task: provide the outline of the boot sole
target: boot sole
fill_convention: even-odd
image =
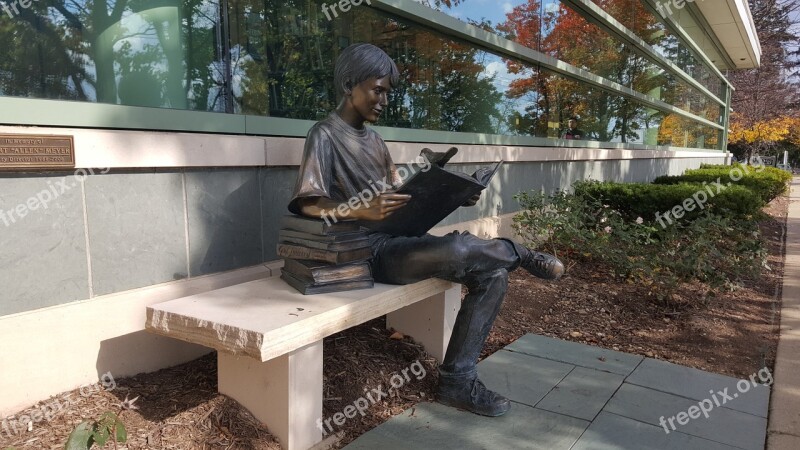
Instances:
[[[495,412],[482,412],[471,408],[471,405],[465,404],[461,402],[456,401],[445,398],[437,398],[436,402],[446,406],[455,408],[469,412],[479,415],[489,417],[498,417],[503,415],[507,413],[511,408],[510,401],[505,403],[506,407],[503,410]]]

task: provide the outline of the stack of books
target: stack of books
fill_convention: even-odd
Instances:
[[[370,288],[375,284],[367,260],[372,256],[367,233],[354,221],[342,221],[331,223],[318,219],[295,215],[288,215],[283,218],[277,249],[277,254],[285,259],[281,278],[303,294],[315,294]]]

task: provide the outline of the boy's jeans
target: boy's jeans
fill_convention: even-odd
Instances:
[[[508,281],[508,273],[519,266],[522,254],[527,250],[512,241],[504,239],[484,240],[468,233],[453,232],[445,236],[395,237],[381,233],[371,233],[373,278],[379,282],[393,284],[407,284],[433,277],[464,284],[469,290],[462,303],[444,359],[440,368],[441,376],[468,381],[476,377],[476,363],[506,293]]]

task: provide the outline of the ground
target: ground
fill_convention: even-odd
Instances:
[[[684,286],[678,294],[689,307],[668,311],[651,300],[642,286],[611,280],[601,266],[573,266],[559,282],[542,281],[519,271],[511,275],[508,295],[485,348],[483,358],[529,332],[629,352],[736,377],[747,377],[765,365],[772,369],[777,345],[785,222],[788,200],[782,196],[766,208],[770,218],[761,222],[762,233],[768,239],[770,271],[746,280],[738,291],[711,293],[698,284]],[[19,426],[17,432],[0,424],[0,448],[14,446],[20,449],[62,449],[71,429],[86,418],[99,416],[103,411],[119,411],[122,400],[137,397],[139,409],[122,411],[122,419],[128,429],[129,442],[119,449],[279,449],[267,430],[234,402],[216,393],[216,356],[212,354],[181,366],[117,381],[114,391],[98,389],[64,393],[50,400],[65,406],[53,419],[34,423],[29,431]],[[387,331],[383,319],[377,319],[324,340],[324,419],[330,418],[350,405],[370,405],[363,417],[359,414],[340,425],[328,420],[333,448],[340,448],[361,434],[418,402],[432,398],[436,381],[435,361],[407,337]],[[389,395],[373,404],[378,392]],[[406,378],[391,378],[406,369]],[[13,417],[30,414],[34,407]],[[392,390],[391,384],[403,385]]]

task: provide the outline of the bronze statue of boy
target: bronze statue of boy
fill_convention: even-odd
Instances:
[[[371,268],[375,281],[393,284],[407,284],[435,277],[463,284],[469,289],[457,317],[444,360],[441,364],[437,398],[440,403],[488,416],[499,416],[511,409],[509,400],[485,387],[477,377],[476,363],[506,293],[509,272],[521,266],[539,278],[558,279],[564,272],[563,264],[556,257],[530,250],[508,239],[481,239],[471,234],[454,232],[442,237],[427,235],[416,237],[393,236],[373,231],[369,236],[372,250]],[[323,217],[379,180],[390,180],[395,187],[400,181],[386,145],[377,132],[365,126],[364,122],[375,123],[388,103],[387,95],[398,82],[399,72],[391,58],[378,47],[362,43],[352,45],[343,50],[336,62],[334,78],[335,87],[342,98],[336,110],[312,127],[308,134],[295,192],[289,206],[291,212],[317,218]],[[410,197],[387,190],[368,203],[361,203],[350,209],[349,218],[364,220],[381,220],[406,205]],[[474,205],[480,197],[475,195],[465,206]]]

